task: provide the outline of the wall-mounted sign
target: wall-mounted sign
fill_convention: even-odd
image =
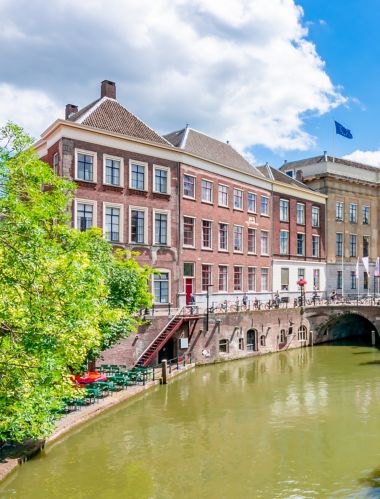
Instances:
[[[188,344],[188,338],[180,338],[180,349],[187,349],[189,345]]]

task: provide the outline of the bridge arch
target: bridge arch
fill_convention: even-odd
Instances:
[[[319,336],[322,340],[329,341],[333,341],[348,338],[361,337],[371,342],[371,335],[373,330],[375,333],[376,343],[380,345],[380,340],[378,328],[376,327],[374,323],[363,314],[357,311],[347,311],[340,314],[335,314],[327,319],[319,328]]]

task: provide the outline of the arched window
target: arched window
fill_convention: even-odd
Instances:
[[[298,340],[301,341],[306,341],[307,339],[307,329],[305,325],[303,325],[298,328]]]
[[[280,343],[285,343],[286,341],[286,333],[285,329],[281,329],[280,334]]]
[[[265,346],[266,342],[266,338],[265,335],[261,335],[260,338],[260,344],[261,346]]]
[[[257,332],[255,329],[251,329],[247,331],[247,341],[246,343],[248,352],[249,351],[253,351],[257,350],[256,341],[257,336]]]

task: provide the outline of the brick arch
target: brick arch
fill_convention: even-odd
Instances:
[[[327,336],[326,341],[330,341],[369,334],[374,330],[379,339],[379,330],[374,321],[361,311],[354,310],[338,314],[335,313],[319,325],[317,332],[317,338],[321,339]]]

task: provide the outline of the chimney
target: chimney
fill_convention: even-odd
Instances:
[[[73,114],[77,113],[78,111],[78,106],[71,104],[67,104],[65,108],[65,119],[67,119]]]
[[[108,80],[105,80],[101,82],[101,98],[106,97],[114,99],[116,99],[116,83]]]
[[[303,171],[301,170],[296,170],[296,180],[301,181],[299,182],[303,182],[304,178],[303,180]]]
[[[327,152],[328,151],[324,151],[324,161],[328,162],[326,161],[328,161]]]

